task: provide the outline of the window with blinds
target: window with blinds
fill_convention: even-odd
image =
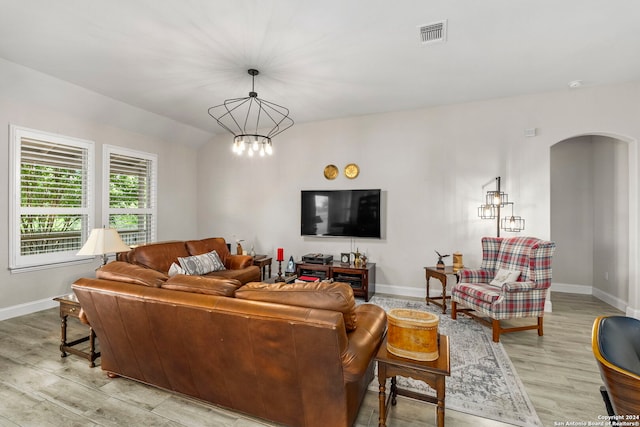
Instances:
[[[138,245],[155,241],[156,235],[156,170],[157,156],[153,154],[135,151],[107,145],[104,149],[105,188],[103,194],[103,206],[107,208],[102,218],[108,218],[109,227],[117,230],[125,243],[129,245]]]
[[[10,268],[17,269],[77,260],[76,253],[82,246],[87,237],[93,222],[92,182],[94,142],[14,126],[10,127],[11,153],[11,178],[12,199],[10,206]]]

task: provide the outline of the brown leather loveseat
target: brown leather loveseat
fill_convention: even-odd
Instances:
[[[246,255],[234,255],[230,254],[224,238],[216,237],[198,240],[178,241],[173,241],[153,243],[136,247],[127,252],[117,253],[117,260],[146,267],[167,275],[172,264],[178,262],[178,258],[186,258],[204,254],[215,250],[224,265],[225,269],[206,273],[206,275],[221,278],[238,280],[243,284],[253,281],[258,281],[261,277],[259,267],[253,265],[253,257]]]
[[[116,280],[82,278],[73,283],[73,289],[100,343],[102,369],[113,375],[133,379],[287,426],[336,427],[353,425],[368,386],[373,378],[374,358],[386,329],[386,315],[383,309],[373,304],[362,304],[356,307],[351,286],[343,283],[274,284],[250,283],[243,286],[232,280],[177,275],[164,282],[151,277],[138,283]]]

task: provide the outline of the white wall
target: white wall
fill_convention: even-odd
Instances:
[[[495,222],[477,219],[477,209],[482,199],[482,185],[498,176],[502,176],[504,189],[515,203],[515,213],[526,218],[526,229],[522,234],[550,238],[550,146],[567,138],[587,134],[616,134],[633,142],[629,152],[635,164],[637,157],[636,141],[640,135],[640,123],[637,119],[640,106],[640,83],[569,90],[413,111],[391,113],[312,123],[299,124],[274,139],[274,157],[264,159],[235,158],[230,151],[231,137],[218,137],[200,150],[198,157],[199,194],[198,229],[200,234],[217,234],[230,239],[236,236],[256,245],[256,251],[273,254],[278,246],[296,258],[308,252],[338,253],[357,247],[377,263],[378,292],[424,296],[423,266],[436,263],[434,249],[447,253],[462,251],[466,266],[478,265],[481,257],[480,237],[495,234]],[[381,188],[386,194],[386,238],[379,241],[336,239],[301,238],[299,230],[299,192],[309,188]],[[349,180],[342,175],[333,182],[323,178],[323,168],[332,162],[341,169],[349,162],[356,162],[362,171],[357,179]],[[630,306],[640,308],[635,275],[631,275]],[[637,223],[638,200],[634,195],[629,206]],[[638,264],[637,249],[632,244],[628,251],[633,258],[632,269]],[[523,133],[526,128],[537,128],[537,136],[526,138]],[[636,225],[629,229],[637,241]],[[207,167],[217,159],[216,168]],[[629,192],[637,192],[634,184]]]
[[[627,143],[609,138],[598,136],[593,138],[594,160],[594,254],[593,261],[594,295],[625,311],[628,294],[628,199],[627,195],[628,187]]]
[[[592,294],[624,311],[627,306],[629,286],[629,205],[628,194],[629,188],[628,143],[613,138],[595,135],[572,138],[554,145],[551,150],[551,216],[552,220],[551,237],[559,246],[554,258],[554,289],[559,290]]]
[[[590,294],[593,284],[594,234],[593,145],[591,136],[582,136],[558,143],[551,148],[551,238],[558,244],[554,256],[553,281],[565,285],[587,287]]]
[[[209,138],[208,134],[132,107],[78,87],[0,59],[0,120],[5,131],[0,133],[0,169],[5,171],[0,177],[0,232],[4,242],[0,247],[0,319],[10,317],[50,306],[52,297],[68,293],[72,282],[80,276],[93,276],[98,262],[11,274],[8,269],[8,207],[9,123],[17,125],[95,141],[96,169],[95,192],[100,195],[102,183],[102,144],[110,144],[158,154],[159,169],[158,180],[159,195],[158,206],[158,240],[197,238],[196,215],[197,196],[196,191],[197,182],[194,168],[197,153],[194,147]],[[96,224],[102,224],[100,197],[96,197]]]

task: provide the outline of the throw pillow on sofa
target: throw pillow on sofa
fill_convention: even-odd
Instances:
[[[168,289],[202,294],[232,297],[237,289],[242,285],[240,281],[233,279],[221,279],[208,277],[184,275],[178,274],[168,279],[161,287],[164,289]]]
[[[218,271],[225,270],[225,267],[215,250],[208,253],[187,257],[179,257],[178,262],[187,275],[204,275],[214,271]]]
[[[342,313],[347,331],[356,330],[355,300],[351,286],[345,283],[338,282],[330,283],[321,282],[297,283],[290,284],[280,283],[270,284],[256,282],[245,285],[235,292],[236,298],[276,303],[288,305],[337,311]]]
[[[168,276],[155,270],[121,261],[113,261],[103,266],[96,271],[96,278],[101,279],[112,280],[152,287],[160,287],[168,278]]]
[[[178,274],[186,274],[186,273],[179,265],[174,262],[171,265],[168,272],[169,277],[172,277]]]

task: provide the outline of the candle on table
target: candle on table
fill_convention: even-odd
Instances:
[[[283,248],[278,248],[277,251],[277,261],[283,261],[284,259],[284,252]]]

